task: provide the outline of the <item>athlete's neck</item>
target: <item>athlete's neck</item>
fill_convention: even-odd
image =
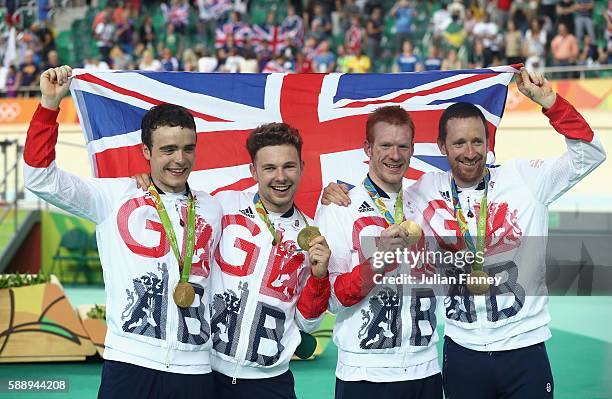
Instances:
[[[290,210],[293,206],[293,201],[285,205],[280,206],[273,204],[265,198],[262,194],[258,192],[261,201],[267,211],[282,214],[284,214]]]
[[[398,193],[401,191],[402,187],[402,182],[400,181],[401,182],[395,184],[387,183],[384,182],[376,176],[376,174],[370,171],[369,176],[370,178],[373,182],[375,184],[381,189],[387,193]]]
[[[164,184],[154,177],[151,177],[151,180],[155,186],[157,188],[163,192],[164,193],[182,193],[186,191],[186,186],[185,184],[181,186],[173,187]]]
[[[457,186],[461,188],[468,188],[476,186],[483,180],[486,174],[487,170],[488,169],[484,168],[482,173],[481,173],[480,177],[474,179],[468,180],[462,180],[461,178],[457,178],[453,173],[453,178]]]

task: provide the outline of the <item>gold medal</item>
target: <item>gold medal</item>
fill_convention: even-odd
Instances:
[[[300,248],[305,251],[309,251],[310,247],[309,243],[315,238],[321,236],[321,234],[318,227],[314,226],[307,226],[300,231],[297,237],[297,241]]]
[[[182,308],[186,308],[190,306],[193,302],[195,298],[195,291],[192,285],[187,282],[183,282],[179,282],[174,291],[173,298],[176,305]]]
[[[470,292],[475,295],[480,295],[484,294],[489,291],[490,285],[489,283],[467,283],[467,287]],[[484,277],[488,279],[489,275],[485,272],[481,270],[476,270],[471,272],[469,276],[470,280],[475,279],[481,279]]]
[[[415,222],[411,220],[407,220],[399,224],[406,232],[409,236],[409,242],[411,246],[417,243],[421,237],[422,233],[421,227]]]

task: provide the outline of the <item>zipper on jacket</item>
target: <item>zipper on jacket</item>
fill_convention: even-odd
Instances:
[[[258,282],[257,286],[249,287],[249,295],[245,309],[245,313],[242,322],[253,323],[252,317],[253,318],[257,304],[258,293],[260,292],[261,287],[264,283],[262,279],[265,272],[270,258],[262,259],[262,251],[260,251],[260,256],[258,257],[254,272],[250,277],[251,282],[252,281]],[[232,379],[232,384],[235,386],[239,367],[241,367],[241,363],[246,360],[245,358],[249,343],[250,336],[248,336],[251,331],[247,330],[247,336],[245,340],[243,334],[241,334],[235,358],[236,362]],[[249,299],[252,297],[250,293],[255,293],[255,304],[249,303]],[[267,231],[266,225],[262,229],[263,233]],[[269,237],[270,243],[271,246],[272,237]],[[270,251],[267,252],[270,257],[275,255],[270,255]],[[257,264],[261,265],[258,271]],[[267,247],[268,244],[264,245]]]

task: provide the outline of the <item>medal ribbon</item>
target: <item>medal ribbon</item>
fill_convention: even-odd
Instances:
[[[149,193],[153,196],[155,206],[173,251],[178,263],[181,274],[180,281],[187,283],[189,277],[191,268],[194,249],[195,237],[195,201],[192,194],[188,188],[188,208],[187,212],[186,241],[185,256],[183,260],[181,258],[175,233],[164,205],[159,193],[152,183],[148,189]]]
[[[256,193],[253,199],[253,201],[256,211],[260,218],[266,225],[266,226],[273,237],[272,245],[276,245],[281,242],[277,233],[268,216],[268,213],[264,206],[258,193]],[[307,220],[298,208],[294,205],[295,208],[298,212],[302,218],[306,226],[309,226]]]
[[[484,180],[485,187],[481,201],[479,215],[477,223],[477,241],[476,245],[469,231],[468,225],[462,210],[459,198],[457,186],[455,180],[451,176],[451,185],[453,205],[455,210],[455,215],[465,244],[475,255],[478,251],[484,255],[485,249],[486,228],[487,220],[487,196],[490,177],[490,173],[487,168]],[[474,262],[473,271],[482,270],[482,262]]]
[[[387,208],[384,203],[382,199],[379,195],[374,185],[369,176],[366,176],[363,182],[364,187],[372,199],[375,205],[378,209],[380,213],[384,216],[389,225],[398,224],[402,222],[404,218],[403,205],[403,195],[401,189],[398,195],[396,202],[395,211],[395,216],[391,215],[391,212]]]

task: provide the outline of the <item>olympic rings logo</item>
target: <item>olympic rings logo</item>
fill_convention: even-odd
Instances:
[[[0,102],[0,122],[11,122],[15,120],[19,116],[21,112],[21,107],[18,103],[14,102],[8,103],[10,102]]]

